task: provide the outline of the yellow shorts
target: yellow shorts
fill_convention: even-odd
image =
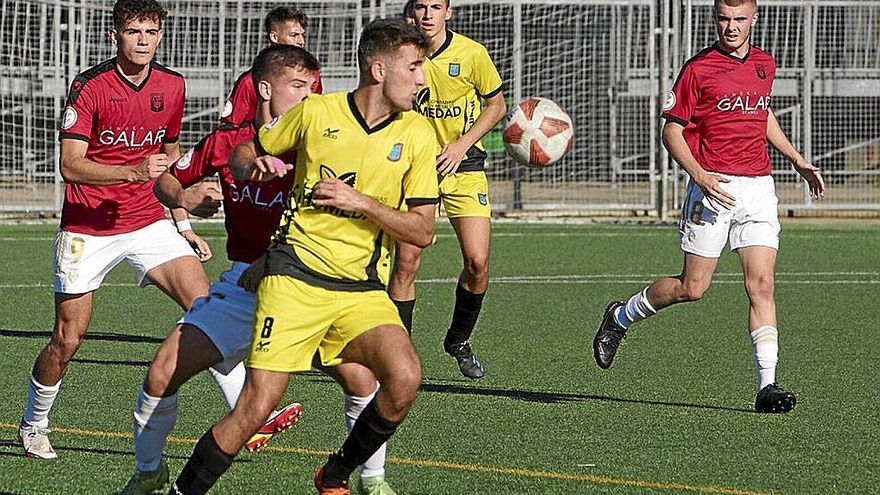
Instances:
[[[257,291],[254,321],[254,331],[247,366],[261,370],[291,372],[311,369],[316,350],[321,363],[326,366],[334,366],[343,362],[339,356],[347,344],[365,332],[383,325],[395,325],[404,329],[396,308],[385,291],[350,292],[329,290],[311,285],[289,276],[271,275],[263,279]]]
[[[489,201],[487,176],[484,171],[475,171],[473,172],[460,172],[443,177],[440,183],[440,197],[448,218],[467,217],[478,217],[491,218],[491,207]]]

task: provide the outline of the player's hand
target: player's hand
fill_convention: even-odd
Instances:
[[[133,182],[147,182],[160,176],[169,166],[169,160],[167,155],[163,153],[146,156],[141,162],[133,168],[134,175]]]
[[[467,148],[464,148],[465,145],[459,140],[448,144],[443,147],[440,154],[437,158],[436,167],[438,174],[445,176],[456,172],[461,164],[467,157]]]
[[[343,182],[337,179],[322,179],[313,187],[312,194],[313,203],[318,206],[328,206],[354,212],[362,212],[367,207],[368,197],[360,193],[350,186]]]
[[[731,181],[724,177],[710,173],[704,173],[698,177],[694,177],[694,181],[700,188],[712,207],[717,211],[734,207],[736,202],[736,198],[726,191],[721,187],[721,183],[727,183]]]
[[[266,261],[267,256],[264,252],[259,258],[252,262],[248,268],[242,273],[237,283],[241,287],[248,292],[255,293],[265,273]]]
[[[211,259],[212,255],[212,252],[209,245],[198,235],[192,230],[186,230],[181,232],[181,236],[187,241],[201,262],[205,262]]]
[[[283,177],[293,169],[293,165],[285,163],[280,159],[274,156],[268,155],[264,155],[256,158],[252,164],[252,169],[251,180],[259,182],[265,182],[273,179],[277,177]]]
[[[815,199],[819,199],[825,196],[825,184],[819,168],[807,162],[801,164],[795,163],[794,166],[796,171],[805,179],[809,186],[811,197]]]
[[[209,182],[202,182],[181,192],[180,204],[186,211],[195,216],[206,218],[210,217],[217,213],[221,204],[223,198],[221,190],[216,184]]]

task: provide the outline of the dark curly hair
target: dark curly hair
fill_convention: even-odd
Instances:
[[[160,26],[169,13],[155,0],[117,0],[113,9],[113,20],[115,29],[120,29],[127,21],[145,19],[157,20]]]

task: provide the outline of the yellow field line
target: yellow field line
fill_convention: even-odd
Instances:
[[[704,485],[693,485],[655,481],[637,480],[571,473],[528,469],[464,464],[436,460],[389,456],[387,462],[394,464],[491,474],[498,474],[540,479],[589,482],[597,484],[614,485],[672,491],[683,491],[708,494],[731,495],[775,495],[772,493]],[[122,432],[53,427],[52,432],[74,435],[103,438],[131,439],[131,434]],[[309,449],[268,446],[262,450],[322,457],[328,455],[330,451]],[[198,439],[185,437],[168,436],[168,443],[194,446]],[[0,423],[0,429],[18,429],[18,424]]]

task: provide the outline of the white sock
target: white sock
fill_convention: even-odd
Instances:
[[[345,394],[344,399],[345,408],[344,412],[348,433],[352,430],[355,422],[363,410],[375,396],[378,391],[378,381],[377,388],[371,395],[364,397],[358,397]],[[361,477],[366,478],[370,477],[383,476],[385,472],[385,461],[387,446],[386,442],[362,465]]]
[[[778,360],[778,330],[771,326],[763,326],[750,333],[753,355],[755,360],[758,376],[758,392],[770,384],[775,382],[775,373]]]
[[[22,424],[44,428],[48,428],[49,421],[48,416],[60,389],[60,381],[53,386],[47,386],[40,383],[31,375],[28,389],[27,404],[23,415]]]
[[[176,394],[168,397],[154,397],[147,394],[141,385],[136,406],[134,410],[134,433],[135,453],[137,462],[136,469],[141,472],[154,471],[159,467],[167,437],[175,425],[177,419],[178,399]]]
[[[243,388],[246,375],[246,370],[243,362],[239,362],[226,376],[212,367],[208,370],[223,394],[225,400],[230,411],[234,408]]]
[[[636,323],[656,314],[657,312],[653,307],[648,300],[647,294],[648,286],[631,297],[624,306],[617,308],[614,316],[617,323],[626,330],[633,324]]]

